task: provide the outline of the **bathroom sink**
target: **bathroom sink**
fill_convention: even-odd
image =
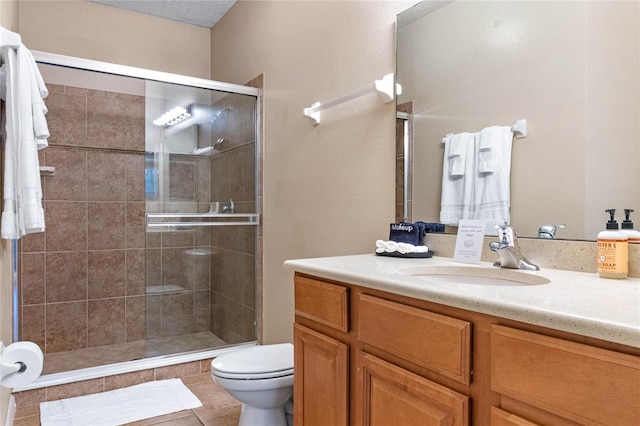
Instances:
[[[489,268],[465,266],[435,266],[421,265],[417,266],[406,267],[399,270],[401,274],[413,276],[426,279],[432,282],[447,283],[480,285],[489,286],[524,286],[548,284],[550,280],[533,272],[525,272],[513,269]]]

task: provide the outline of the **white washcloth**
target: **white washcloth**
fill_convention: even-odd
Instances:
[[[428,247],[424,245],[420,246],[415,246],[411,244],[407,243],[400,243],[393,241],[376,240],[376,253],[390,253],[397,252],[402,254],[413,253],[424,253],[428,252]]]
[[[460,219],[466,219],[471,218],[471,213],[473,197],[474,166],[475,138],[474,134],[468,133],[461,133],[449,136],[445,140],[445,150],[443,168],[441,202],[440,222],[446,224],[453,225],[457,225]],[[452,167],[460,174],[451,175],[450,158],[450,149],[453,148],[460,153],[456,160],[464,159],[464,169],[461,173],[457,171],[457,166]]]
[[[508,141],[512,141],[513,135],[511,128],[506,126],[491,126],[480,131],[477,138],[478,140],[478,173],[492,173],[496,165],[496,157],[499,155],[494,155],[496,149],[500,149],[500,147],[505,145]]]
[[[473,219],[487,220],[487,229],[497,224],[510,223],[510,179],[511,157],[513,133],[509,126],[494,126],[483,129],[478,136],[479,155],[478,162],[478,171],[474,188],[474,196]],[[487,155],[484,160],[481,156],[484,151]],[[482,151],[483,146],[486,150]]]
[[[98,426],[110,426],[128,423],[159,416],[183,410],[196,408],[203,405],[196,396],[184,385],[180,379],[170,379],[150,382],[106,392],[65,399],[56,401],[44,402],[40,404],[41,422],[43,426],[87,425]]]
[[[449,177],[457,177],[464,176],[467,157],[467,151],[470,133],[462,133],[460,134],[447,134],[445,138],[445,162],[448,162]]]
[[[5,69],[6,121],[4,192],[4,208],[1,229],[3,239],[17,239],[29,233],[41,232],[45,230],[44,212],[42,206],[42,192],[39,168],[38,150],[47,146],[48,129],[44,117],[46,110],[41,96],[48,94],[32,55],[24,45],[16,49],[3,49],[2,53]]]

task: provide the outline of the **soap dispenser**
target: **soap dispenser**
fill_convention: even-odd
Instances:
[[[634,229],[633,223],[630,219],[630,214],[635,211],[632,209],[624,209],[625,215],[625,219],[621,225],[621,231],[627,234],[629,244],[630,243],[640,243],[640,231]]]
[[[615,209],[604,210],[610,214],[610,219],[606,225],[606,230],[600,232],[597,237],[597,248],[598,272],[600,277],[607,278],[622,279],[628,277],[628,237],[626,233],[619,230],[617,221],[615,219]]]

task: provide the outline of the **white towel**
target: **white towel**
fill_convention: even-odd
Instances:
[[[509,126],[494,126],[483,129],[478,135],[478,171],[474,188],[474,196],[473,219],[487,220],[487,229],[497,224],[510,223],[510,179],[511,157],[513,133]]]
[[[29,73],[30,75],[32,106],[32,112],[34,133],[36,140],[37,146],[39,150],[48,147],[47,139],[50,136],[45,116],[48,111],[44,102],[44,98],[48,96],[48,90],[45,85],[34,58],[32,54],[28,49],[24,48],[25,58],[25,62],[30,69]]]
[[[41,421],[42,426],[88,425],[95,426],[108,426],[119,425],[160,416],[179,411],[201,407],[202,403],[183,383],[180,379],[169,379],[158,381],[148,382],[133,386],[100,393],[92,394],[60,400],[40,403]]]
[[[441,202],[440,222],[446,224],[453,225],[457,225],[460,219],[466,219],[471,218],[471,213],[473,197],[474,158],[475,144],[474,134],[468,133],[461,133],[449,136],[445,140],[445,150],[443,168]],[[464,159],[464,168],[460,173],[457,163],[454,167],[454,171],[459,174],[452,174],[450,170],[450,152],[458,153],[458,157],[453,158],[457,160]]]
[[[44,117],[46,110],[41,96],[48,94],[32,55],[23,44],[19,49],[2,49],[2,56],[5,66],[6,122],[4,190],[4,208],[1,229],[3,239],[17,239],[29,233],[43,232],[45,228],[44,213],[42,206],[42,192],[39,169],[38,150],[47,146],[48,129]]]
[[[376,240],[376,253],[390,253],[397,252],[401,254],[416,253],[428,253],[428,247],[424,245],[420,246],[415,246],[411,244],[407,243],[400,243],[393,241]]]
[[[468,133],[461,134],[447,134],[445,138],[445,162],[448,162],[449,177],[457,177],[464,176],[465,172],[465,167],[467,158],[466,153],[467,153]]]

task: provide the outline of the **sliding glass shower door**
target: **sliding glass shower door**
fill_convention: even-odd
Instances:
[[[173,354],[214,349],[256,340],[257,235],[258,231],[257,170],[258,89],[147,71],[36,52],[36,59],[51,95],[46,99],[50,132],[49,147],[39,153],[41,166],[48,166],[49,174],[42,176],[46,231],[19,240],[18,339],[37,342],[45,354],[44,374]]]
[[[256,232],[258,221],[256,198],[256,103],[254,97],[157,82],[146,82],[146,116],[173,120],[174,124],[157,123],[147,128],[146,183],[147,204],[146,249],[146,335],[148,342],[153,342],[152,352],[163,354],[163,344],[174,345],[179,335],[185,348],[193,350],[256,340],[255,322]]]

